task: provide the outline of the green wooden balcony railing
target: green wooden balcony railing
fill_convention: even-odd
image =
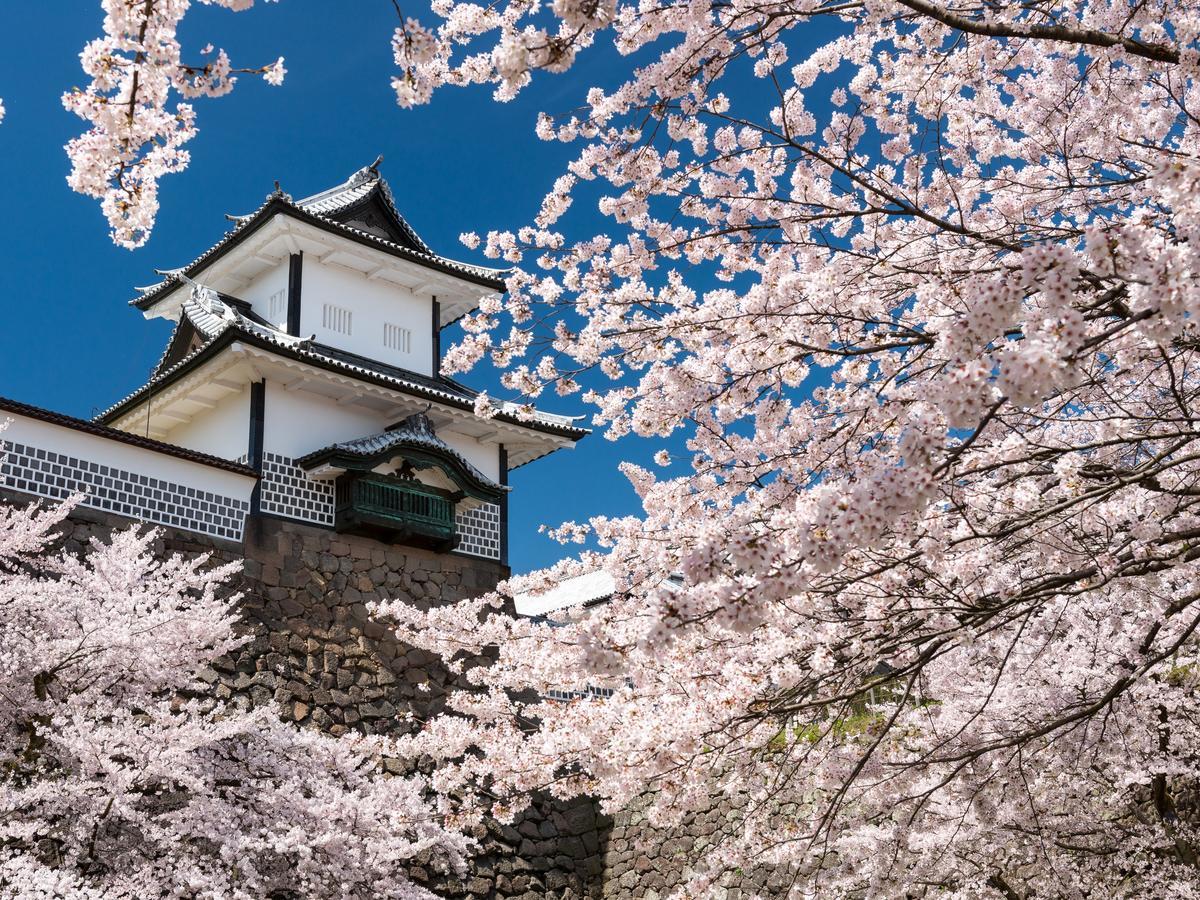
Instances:
[[[376,474],[349,473],[337,480],[335,526],[337,531],[379,534],[383,532],[394,541],[443,550],[453,549],[458,539],[455,523],[455,503],[446,493],[417,481]]]

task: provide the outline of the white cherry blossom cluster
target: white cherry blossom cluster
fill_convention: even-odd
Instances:
[[[678,896],[712,896],[735,874],[768,864],[790,898],[1200,896],[1200,763],[1192,749],[1200,738],[1200,344],[1195,325],[1200,309],[1200,5],[1193,2],[1018,4],[900,0],[862,4],[639,3],[467,4],[443,1],[429,79],[444,84],[493,83],[501,100],[530,84],[537,69],[587,68],[588,47],[603,36],[637,61],[621,74],[594,72],[581,110],[538,119],[537,136],[573,146],[573,159],[551,184],[534,223],[483,238],[484,253],[513,265],[504,302],[466,320],[466,339],[445,358],[447,372],[489,359],[507,368],[506,387],[525,396],[578,392],[608,437],[672,438],[655,471],[624,465],[642,514],[551,529],[563,541],[597,540],[606,554],[511,582],[503,591],[534,590],[602,565],[619,588],[610,603],[543,624],[492,614],[504,594],[422,613],[397,602],[385,608],[403,639],[444,655],[496,653],[495,663],[471,671],[479,690],[450,699],[455,714],[431,721],[410,749],[439,759],[438,789],[511,817],[535,791],[595,794],[612,811],[650,790],[649,819],[674,824],[723,797],[745,810],[709,848],[693,850],[698,876]],[[582,684],[611,688],[612,696],[544,703],[529,693]],[[608,218],[599,234],[580,231],[580,208]]]
[[[422,612],[400,602],[384,606],[400,637],[470,669],[474,687],[399,749],[437,760],[432,786],[468,822],[489,810],[510,819],[535,792],[596,795],[612,811],[649,791],[648,819],[672,825],[724,798],[743,811],[694,859],[697,875],[679,896],[712,896],[730,877],[766,864],[794,898],[1200,896],[1200,702],[1200,358],[1200,5],[1193,0],[1035,4],[893,0],[860,4],[566,0],[480,4],[435,0],[436,29],[406,21],[393,37],[399,104],[425,103],[441,85],[491,84],[502,101],[529,87],[539,71],[581,70],[601,38],[632,60],[625,72],[598,71],[578,110],[537,120],[537,135],[575,148],[529,226],[464,239],[512,265],[507,294],[463,319],[464,339],[443,358],[448,373],[489,360],[508,369],[505,385],[528,400],[551,388],[589,404],[607,437],[675,438],[687,451],[669,470],[624,465],[643,513],[562,526],[562,541],[596,540],[606,553],[504,587],[534,590],[602,564],[618,588],[609,604],[547,624],[503,616],[504,594]],[[226,92],[233,71],[220,53],[201,69],[181,67],[174,35],[184,0],[112,3],[103,39],[83,54],[92,85],[67,102],[95,127],[72,146],[73,185],[103,200],[119,240],[135,244],[152,224],[158,175],[181,168],[195,121],[186,103],[168,113],[167,96]],[[582,683],[611,689],[611,695],[552,704],[536,693]],[[585,234],[572,218],[583,208],[607,217],[600,234]],[[28,855],[0,860],[40,883],[47,878]],[[531,410],[482,395],[477,413]]]
[[[286,893],[309,897],[362,896],[433,900],[399,874],[413,857],[460,869],[470,842],[429,804],[424,779],[387,776],[381,766],[398,748],[382,738],[335,738],[283,722],[275,707],[253,709],[217,700],[205,680],[213,661],[249,640],[235,632],[237,597],[226,583],[234,569],[156,552],[157,533],[119,532],[81,558],[55,553],[56,529],[75,501],[47,510],[0,507],[0,895],[91,900],[102,897],[226,897],[247,900]]]
[[[186,99],[223,96],[233,89],[238,72],[260,74],[272,85],[281,84],[285,73],[282,59],[257,69],[235,69],[226,53],[204,47],[205,63],[185,63],[177,35],[179,24],[190,5],[189,0],[103,0],[104,35],[90,42],[80,54],[83,71],[91,79],[85,87],[72,89],[63,95],[63,105],[88,123],[88,130],[65,147],[72,166],[67,182],[74,191],[99,199],[115,243],[128,248],[140,247],[149,237],[158,211],[158,183],[161,176],[182,171],[191,159],[183,146],[196,135],[195,112],[188,102],[173,103],[173,94]],[[236,11],[251,7],[254,0],[203,0]]]

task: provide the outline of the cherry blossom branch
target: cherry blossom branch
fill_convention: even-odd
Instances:
[[[76,191],[100,200],[115,243],[132,249],[143,244],[149,237],[158,209],[158,181],[163,175],[183,171],[190,158],[183,146],[196,134],[194,111],[188,102],[169,109],[173,93],[185,98],[222,96],[232,90],[239,74],[260,74],[269,84],[280,85],[285,73],[282,58],[268,66],[235,70],[223,50],[203,66],[182,63],[176,32],[188,4],[173,0],[104,0],[105,35],[87,45],[81,56],[84,70],[92,79],[87,88],[76,88],[63,95],[63,105],[90,124],[89,130],[66,146],[73,167],[67,183]],[[253,5],[242,0],[212,0],[218,4],[238,11]]]
[[[901,5],[962,32],[990,37],[1043,40],[1105,48],[1120,47],[1131,55],[1154,61],[1175,64],[1180,62],[1180,54],[1175,48],[1164,44],[1148,44],[1135,39],[1092,29],[1078,29],[1062,25],[1022,24],[1018,25],[992,20],[972,19],[955,13],[927,0],[895,0]]]

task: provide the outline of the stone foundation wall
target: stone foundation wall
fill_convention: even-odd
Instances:
[[[504,566],[485,560],[385,545],[367,538],[346,536],[284,520],[259,517],[248,520],[244,545],[163,529],[156,552],[212,555],[215,564],[242,560],[244,573],[230,588],[243,593],[242,615],[252,639],[235,654],[218,659],[203,676],[217,696],[247,705],[274,700],[293,721],[341,735],[353,729],[364,733],[387,733],[414,726],[404,719],[407,711],[423,718],[444,708],[448,677],[436,656],[398,644],[366,614],[368,601],[399,597],[423,608],[484,593],[508,574]],[[410,875],[442,897],[577,900],[584,898],[661,898],[685,879],[695,850],[708,841],[731,811],[719,804],[680,830],[665,832],[649,828],[635,809],[611,818],[600,814],[594,802],[582,798],[568,804],[540,801],[510,826],[492,823],[475,835],[483,846],[465,879],[449,879],[415,861]],[[128,520],[80,507],[64,527],[62,543],[70,552],[83,552],[91,540],[132,524]],[[745,886],[765,896],[760,881]],[[19,496],[0,494],[0,500],[23,502]],[[746,896],[738,888],[724,896]]]

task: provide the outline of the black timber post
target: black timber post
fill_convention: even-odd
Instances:
[[[439,373],[440,369],[440,304],[435,294],[432,300],[432,375],[436,377]]]
[[[248,451],[248,465],[259,473],[259,478],[253,489],[250,504],[251,515],[257,515],[260,511],[260,499],[262,478],[265,413],[265,381],[257,381],[250,384],[250,405]]]
[[[301,295],[302,273],[302,252],[291,254],[289,261],[287,304],[287,330],[290,335],[300,336]]]
[[[508,511],[509,491],[503,491],[500,498],[499,507],[499,515],[500,519],[499,526],[500,560],[501,564],[507,567],[509,563],[508,530]],[[506,448],[502,443],[499,448],[499,481],[502,486],[508,486],[508,453]]]

